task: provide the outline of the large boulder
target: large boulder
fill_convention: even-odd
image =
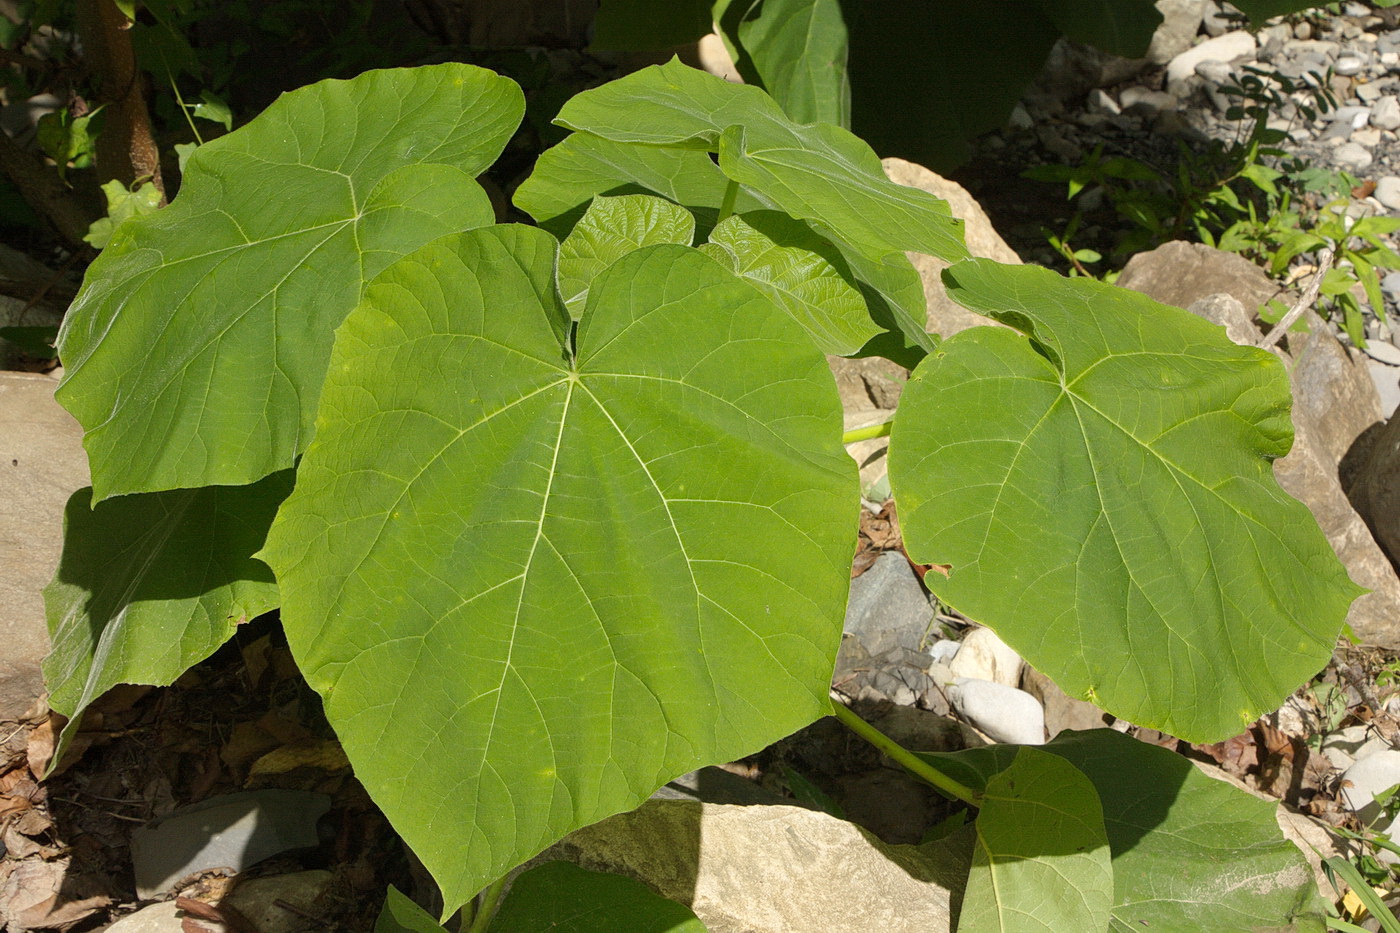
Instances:
[[[882,933],[943,933],[952,929],[954,893],[964,886],[971,853],[970,827],[936,842],[918,846],[887,844],[856,825],[819,812],[791,806],[740,806],[654,799],[637,808],[571,834],[545,853],[541,860],[565,859],[591,870],[618,873],[641,881],[662,895],[691,907],[711,933],[826,933],[833,930],[878,930]]]
[[[1274,298],[1285,298],[1284,289],[1271,280],[1260,268],[1240,255],[1221,251],[1202,244],[1174,241],[1131,258],[1115,284],[1138,291],[1166,304],[1188,309],[1197,301],[1219,293],[1231,295],[1253,316],[1259,306]]]
[[[51,579],[61,554],[63,513],[70,494],[89,483],[87,457],[81,445],[82,430],[76,421],[56,403],[53,395],[58,379],[48,375],[0,372],[0,461],[7,479],[5,495],[0,498],[0,646],[0,721],[17,720],[34,713],[34,704],[44,694],[40,663],[50,649],[41,590]]]
[[[1392,416],[1375,438],[1369,456],[1360,469],[1350,490],[1352,502],[1367,522],[1377,541],[1395,567],[1400,568],[1400,416]]]

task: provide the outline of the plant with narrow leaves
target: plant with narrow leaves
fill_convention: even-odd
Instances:
[[[1233,345],[1210,323],[1103,284],[968,258],[959,224],[936,197],[888,182],[870,148],[837,126],[791,122],[765,94],[670,63],[578,95],[558,116],[573,134],[543,156],[514,199],[539,225],[497,225],[475,177],[494,161],[522,115],[519,89],[492,73],[455,63],[322,83],[285,96],[254,121],[193,154],[182,193],[168,208],[122,225],[92,268],[61,334],[67,374],[58,397],[84,424],[95,485],[70,504],[66,555],[48,595],[56,649],[47,667],[56,708],[71,717],[116,682],[168,683],[253,615],[278,606],[292,652],[366,788],[439,882],[449,912],[571,830],[635,806],[678,773],[750,753],[831,712],[827,689],[841,630],[858,501],[857,471],[842,449],[840,402],[824,354],[881,354],[916,367],[894,429],[891,475],[914,558],[951,565],[937,596],[995,629],[1033,664],[1115,714],[1201,741],[1232,735],[1324,664],[1355,590],[1304,508],[1280,492],[1269,466],[1290,444],[1286,377],[1272,355]],[[1142,753],[1109,733],[1043,749],[998,749],[969,768],[943,759],[905,760],[945,791],[979,808],[962,929],[1183,929],[1183,897],[1233,930],[1270,924],[1320,930],[1321,913],[1304,865],[1257,803],[1154,761],[1133,763],[1142,785],[1123,791],[1117,768]],[[1011,327],[974,329],[942,343],[925,332],[923,287],[906,251],[942,257],[952,298]],[[1191,864],[1195,889],[1154,898],[1149,868]],[[1248,885],[1217,876],[1257,856]]]

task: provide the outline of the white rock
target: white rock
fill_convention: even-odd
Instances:
[[[962,641],[960,649],[948,665],[956,677],[985,680],[1011,687],[1018,687],[1024,662],[1017,652],[1006,644],[990,628],[978,627],[967,634]]]
[[[1329,122],[1338,123],[1346,123],[1353,129],[1359,129],[1366,126],[1370,118],[1370,112],[1368,108],[1354,105],[1339,108],[1328,115]]]
[[[1245,31],[1227,33],[1207,40],[1173,58],[1167,67],[1167,85],[1169,89],[1183,84],[1195,71],[1196,66],[1203,61],[1231,62],[1253,56],[1257,50],[1257,44],[1253,35]]]
[[[1102,89],[1096,88],[1089,92],[1086,103],[1089,110],[1094,112],[1112,115],[1120,113],[1121,109],[1119,105],[1110,94]]]
[[[182,933],[184,913],[179,911],[174,901],[155,904],[142,909],[119,920],[107,927],[107,933]]]
[[[1355,171],[1361,171],[1368,167],[1373,161],[1373,155],[1362,146],[1353,142],[1345,142],[1335,148],[1332,154],[1332,161],[1339,167]]]
[[[1383,130],[1394,130],[1400,127],[1400,99],[1393,95],[1387,95],[1378,99],[1372,107],[1370,121],[1372,125]]]
[[[1379,339],[1372,339],[1367,341],[1364,352],[1373,359],[1390,366],[1400,366],[1400,349],[1393,344]]]
[[[1382,739],[1365,725],[1355,725],[1337,731],[1326,736],[1321,743],[1321,753],[1338,771],[1344,771],[1352,766],[1358,758],[1364,758],[1389,747]]]
[[[1021,690],[990,681],[960,677],[946,689],[955,710],[972,725],[995,741],[1015,744],[1034,745],[1044,744],[1045,721],[1043,708],[1035,698]]]
[[[1338,75],[1349,77],[1359,74],[1364,66],[1363,60],[1356,56],[1348,55],[1338,58],[1334,66],[1334,72]]]
[[[1374,197],[1387,208],[1393,210],[1400,210],[1400,176],[1383,176],[1377,180]]]
[[[961,647],[961,642],[947,639],[939,639],[927,651],[933,662],[946,665],[950,663],[957,655]]]
[[[1178,99],[1172,95],[1161,91],[1155,91],[1139,85],[1133,85],[1123,89],[1120,93],[1120,102],[1123,110],[1133,109],[1137,112],[1147,116],[1156,116],[1159,112],[1176,110],[1180,104]]]
[[[743,79],[721,37],[714,33],[702,36],[697,45],[697,52],[702,69],[731,83],[743,83]]]
[[[1377,390],[1383,417],[1389,419],[1400,407],[1400,373],[1396,368],[1368,359],[1368,370]]]
[[[1378,831],[1394,837],[1400,828],[1400,818],[1387,821],[1375,799],[1376,795],[1400,783],[1400,752],[1386,748],[1358,760],[1343,774],[1341,789],[1343,801],[1356,814],[1363,824],[1372,825]],[[1384,863],[1395,864],[1400,859],[1382,849],[1377,855]]]

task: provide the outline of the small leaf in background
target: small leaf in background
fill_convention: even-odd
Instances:
[[[632,251],[593,280],[574,344],[554,284],[556,242],[539,228],[505,224],[440,239],[385,269],[338,331],[314,440],[299,463],[296,489],[278,515],[264,552],[281,586],[283,625],[294,655],[367,790],[438,881],[450,910],[569,831],[640,804],[656,787],[698,766],[741,756],[792,733],[826,712],[858,506],[855,465],[840,446],[841,409],[828,364],[803,330],[755,288],[693,248],[664,244]]]
[[[624,195],[612,197],[596,196],[578,223],[560,245],[558,263],[558,283],[561,295],[573,319],[579,319],[587,298],[589,285],[596,276],[628,253],[644,246],[666,243],[690,246],[693,240],[695,227],[694,217],[682,207],[661,198],[645,195]]]
[[[91,166],[97,137],[100,132],[102,106],[84,115],[75,118],[67,107],[47,113],[39,118],[36,128],[36,140],[41,148],[55,163],[60,177],[66,177],[66,171],[69,167],[84,168]]]
[[[648,933],[705,933],[706,928],[689,907],[662,897],[640,882],[620,875],[590,871],[568,862],[554,861],[537,866],[517,876],[490,927],[492,933]]]
[[[1071,40],[1093,46],[1105,52],[1125,58],[1141,58],[1146,54],[1154,33],[1164,19],[1151,0],[1038,0],[1047,17]]]
[[[590,45],[592,49],[623,51],[651,51],[694,42],[711,31],[711,0],[668,0],[662,4],[650,0],[601,0],[594,18],[594,36]]]
[[[1101,805],[1092,782],[1069,761],[1037,748],[1019,747],[1008,767],[988,780],[975,824],[976,842],[957,933],[1059,933],[1066,930],[1105,931],[1108,927],[1114,892],[1114,875]]]
[[[446,933],[445,929],[429,914],[396,888],[391,885],[387,890],[385,903],[374,927],[374,933]]]
[[[27,356],[36,359],[54,359],[57,354],[55,347],[57,328],[53,326],[32,326],[16,325],[0,327],[0,338],[11,343]]]
[[[716,226],[703,250],[721,261],[735,273],[748,279],[804,327],[825,354],[853,355],[881,330],[871,321],[870,312],[858,288],[853,284],[854,276],[840,251],[802,222],[775,211],[760,211],[733,216]]]
[[[192,142],[188,143],[175,144],[174,149],[177,155],[178,165],[179,170],[182,176],[186,170],[186,166],[190,158],[199,147],[199,143]]]
[[[122,225],[92,266],[64,322],[59,347],[67,370],[56,396],[84,427],[96,502],[112,495],[212,484],[242,485],[289,466],[313,434],[316,405],[335,329],[358,301],[363,280],[431,238],[494,221],[494,211],[475,177],[495,160],[522,118],[523,98],[518,85],[489,71],[460,63],[367,72],[349,81],[325,81],[285,94],[244,127],[201,146],[188,161],[180,194],[169,207]]]
[[[278,606],[278,591],[270,568],[252,556],[262,545],[275,512],[293,485],[292,471],[282,471],[251,486],[199,488],[122,497],[93,506],[90,486],[73,494],[65,511],[64,549],[54,579],[43,591],[52,649],[43,666],[50,706],[70,719],[64,738],[76,727],[83,708],[117,683],[168,685],[226,641],[239,625]]]
[[[141,184],[134,190],[128,189],[121,181],[114,179],[101,186],[107,203],[108,216],[93,222],[83,240],[99,250],[104,248],[121,224],[134,217],[144,216],[159,210],[162,194],[158,188],[150,184]]]
[[[1281,490],[1270,465],[1292,445],[1288,383],[1280,362],[1264,351],[1232,344],[1217,325],[1127,290],[1034,267],[970,260],[943,273],[951,298],[1022,331],[978,327],[958,334],[920,364],[904,391],[892,439],[890,473],[909,553],[917,562],[952,564],[949,578],[925,578],[938,598],[987,626],[1066,690],[1125,719],[1195,741],[1218,741],[1270,710],[1327,663],[1350,602],[1362,591],[1350,581],[1307,508]]]
[[[207,90],[202,90],[200,96],[201,100],[191,108],[192,115],[197,118],[220,124],[227,130],[232,131],[233,115],[228,104],[218,96]]]

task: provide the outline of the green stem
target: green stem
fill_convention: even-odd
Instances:
[[[946,775],[924,760],[918,757],[867,723],[842,703],[833,700],[834,716],[854,732],[911,773],[947,796],[962,801],[973,807],[980,807],[981,794]]]
[[[739,189],[738,182],[731,180],[726,188],[719,211],[718,222],[722,222],[732,216]]]
[[[203,145],[204,141],[192,117],[190,110],[183,100],[172,72],[167,66],[167,78],[181,112],[184,116],[196,140],[197,145]]]
[[[466,933],[485,933],[494,917],[498,909],[502,891],[507,881],[507,875],[502,875],[481,893],[475,915]]]
[[[891,418],[883,422],[860,428],[853,429],[844,433],[842,443],[847,445],[862,441],[891,435],[894,420]]]

